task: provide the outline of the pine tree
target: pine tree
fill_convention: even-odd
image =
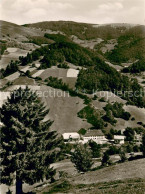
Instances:
[[[44,121],[45,116],[48,114],[49,110],[47,110],[36,94],[26,87],[26,89],[19,89],[14,91],[5,103],[0,110],[1,112],[1,122],[4,124],[1,128],[1,132],[2,152],[1,156],[2,160],[2,183],[10,185],[16,180],[16,194],[22,194],[22,183],[24,182],[30,184],[46,179],[52,179],[55,174],[55,170],[52,168],[50,168],[50,164],[54,162],[59,153],[59,149],[57,149],[61,140],[57,136],[56,131],[50,131],[49,128],[52,123],[50,120]]]
[[[90,170],[93,164],[91,151],[84,145],[77,145],[77,146],[73,154],[72,155],[71,160],[75,165],[78,171],[86,172]]]

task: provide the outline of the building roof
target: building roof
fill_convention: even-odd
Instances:
[[[104,133],[100,130],[90,130],[83,136],[85,137],[98,136],[104,136]]]
[[[63,133],[62,135],[64,140],[65,138],[66,140],[72,138],[72,139],[76,139],[80,138],[80,135],[78,133],[74,132],[70,133]]]
[[[117,140],[124,140],[125,138],[125,136],[121,135],[114,135],[114,139]]]

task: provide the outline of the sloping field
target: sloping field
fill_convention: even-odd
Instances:
[[[37,36],[42,35],[43,37],[44,33],[39,29],[36,29],[28,28],[18,25],[8,22],[2,21],[0,21],[1,34],[4,35],[10,36],[11,38],[15,38],[23,40],[27,40],[27,36]]]
[[[106,101],[110,100],[108,101],[112,102],[117,102],[125,104],[126,102],[126,100],[124,100],[118,96],[111,92],[107,91],[99,91],[94,94],[95,95],[96,95],[100,98],[105,98]]]
[[[3,56],[2,54],[2,56],[0,62],[0,69],[4,68],[8,67],[6,66],[12,61],[10,60],[14,60],[14,61],[19,59],[19,56],[26,56],[28,52],[27,50],[23,50],[18,48],[7,48],[8,53],[6,55],[6,51]]]
[[[6,101],[9,96],[10,98],[10,92],[0,92],[0,107],[2,107],[2,104]]]
[[[35,80],[30,78],[21,76],[22,77],[17,78],[13,83],[13,85],[36,85],[35,82]]]
[[[52,76],[52,77],[56,77],[60,78],[68,76],[67,75],[67,71],[69,70],[65,69],[61,69],[59,68],[55,69],[49,68],[50,69],[46,69],[41,75],[38,76],[40,77],[44,80],[49,77]]]
[[[76,132],[80,129],[83,128],[87,128],[92,127],[87,122],[77,117],[77,113],[86,105],[83,104],[83,100],[77,97],[72,97],[67,95],[69,94],[65,92],[63,92],[60,90],[45,86],[43,86],[42,85],[41,90],[43,93],[43,100],[45,103],[45,104],[50,110],[49,114],[47,118],[49,118],[52,120],[54,120],[54,122],[51,128],[52,130],[56,130],[60,133],[69,132],[73,131]]]
[[[136,121],[136,122],[140,122],[138,121],[143,122],[145,123],[145,108],[139,108],[135,106],[127,105],[129,106],[124,106],[124,109],[129,112],[131,113],[132,117],[134,117]]]
[[[86,173],[75,177],[75,178],[73,181],[74,183],[79,184],[89,184],[101,182],[105,182],[119,180],[123,180],[129,178],[140,178],[145,179],[145,159],[141,159],[139,160],[131,161],[120,164],[118,164],[114,166],[107,167],[99,170]]]
[[[21,73],[18,72],[14,73],[4,78],[9,81],[13,81],[17,79],[20,75],[20,74]]]
[[[45,70],[39,70],[31,76],[33,77],[34,78],[35,78],[41,75]]]
[[[72,78],[64,77],[62,79],[63,82],[69,85],[69,87],[74,89],[75,87],[75,83],[76,85],[77,78],[74,78],[70,77]]]
[[[38,96],[41,97],[44,102],[46,106],[46,107],[50,109],[50,111],[48,115],[45,119],[49,119],[53,121],[55,121],[54,122],[51,127],[51,130],[55,130],[59,132],[58,133],[70,132],[75,131],[73,132],[78,132],[79,129],[83,128],[87,128],[91,127],[91,125],[85,121],[84,121],[78,117],[77,118],[77,114],[85,105],[83,104],[83,100],[77,97],[73,97],[69,96],[69,94],[60,90],[51,88],[52,87],[44,86],[40,86],[28,85],[29,88],[34,91],[38,91]],[[12,91],[21,87],[24,89],[27,86],[25,85],[13,85],[8,88],[7,91]]]
[[[115,127],[114,126],[115,129],[124,131],[125,128],[129,127],[133,128],[138,127],[140,127],[140,125],[138,125],[136,120],[134,121],[129,120],[129,121],[124,120],[120,118],[115,118],[117,121],[117,123]]]
[[[2,88],[7,84],[8,80],[4,79],[1,79],[0,82],[0,88]]]
[[[27,87],[31,89],[33,91],[40,91],[41,86],[40,88],[40,86],[28,85],[12,85],[14,86],[10,86],[7,90],[8,91],[12,91],[17,89],[21,87],[23,89],[25,89]]]

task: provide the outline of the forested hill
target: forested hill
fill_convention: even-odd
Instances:
[[[106,40],[119,37],[120,35],[128,29],[128,26],[124,25],[116,25],[115,27],[110,24],[111,25],[106,25],[102,26],[90,24],[73,22],[67,21],[59,21],[51,22],[45,21],[47,22],[40,22],[32,24],[26,24],[24,25],[25,27],[40,28],[43,30],[47,30],[48,29],[54,31],[58,31],[63,33],[68,36],[74,35],[78,37],[80,39],[85,39],[89,40],[99,38],[103,38],[101,39]]]
[[[120,64],[124,62],[134,62],[135,60],[145,58],[144,52],[145,48],[145,26],[141,25],[117,24],[95,25],[91,24],[81,23],[67,21],[47,22],[42,22],[31,24],[26,24],[23,26],[31,28],[40,29],[47,32],[49,30],[54,31],[57,33],[61,33],[67,36],[68,37],[74,37],[74,36],[78,38],[78,43],[82,43],[82,41],[87,41],[85,40],[89,41],[85,43],[89,48],[89,43],[93,44],[97,52],[98,52],[110,61],[117,64]],[[100,38],[102,42],[96,42],[96,44],[93,42],[98,39],[96,38]],[[107,47],[105,53],[101,50],[105,48],[103,47]]]
[[[144,59],[145,61],[145,27],[143,26],[137,26],[129,29],[119,37],[118,36],[117,43],[118,43],[113,50],[109,52],[105,55],[110,61],[115,62],[120,64],[121,63],[131,61],[129,62],[134,61],[138,59]]]
[[[116,71],[113,67],[111,67],[102,60],[96,52],[91,50],[87,48],[84,48],[74,43],[66,37],[62,35],[58,34],[59,35],[53,35],[45,34],[45,37],[53,40],[56,42],[48,46],[42,47],[28,54],[27,57],[21,57],[20,59],[22,65],[25,65],[41,58],[41,64],[40,69],[44,69],[49,68],[52,66],[56,66],[60,63],[68,62],[73,64],[77,66],[81,66],[85,68],[81,70],[78,76],[76,87],[81,90],[85,89],[87,93],[92,93],[97,90],[107,91],[111,91],[115,93],[121,90],[122,92],[122,97],[127,100],[130,104],[134,104],[140,107],[145,107],[145,102],[142,97],[128,96],[123,95],[125,91],[132,91],[133,93],[137,90],[140,94],[143,88],[138,84],[137,80],[128,78],[127,76],[121,75],[121,73]]]

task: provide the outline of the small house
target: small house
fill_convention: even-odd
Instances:
[[[77,132],[73,132],[71,133],[64,133],[62,134],[64,141],[64,142],[68,143],[72,143],[79,142],[80,138],[80,136]]]
[[[97,143],[98,144],[103,144],[107,143],[108,140],[106,138],[104,134],[101,130],[89,130],[83,137],[84,142],[87,142],[91,140]]]
[[[125,136],[123,135],[114,135],[114,143],[117,144],[124,144]]]

